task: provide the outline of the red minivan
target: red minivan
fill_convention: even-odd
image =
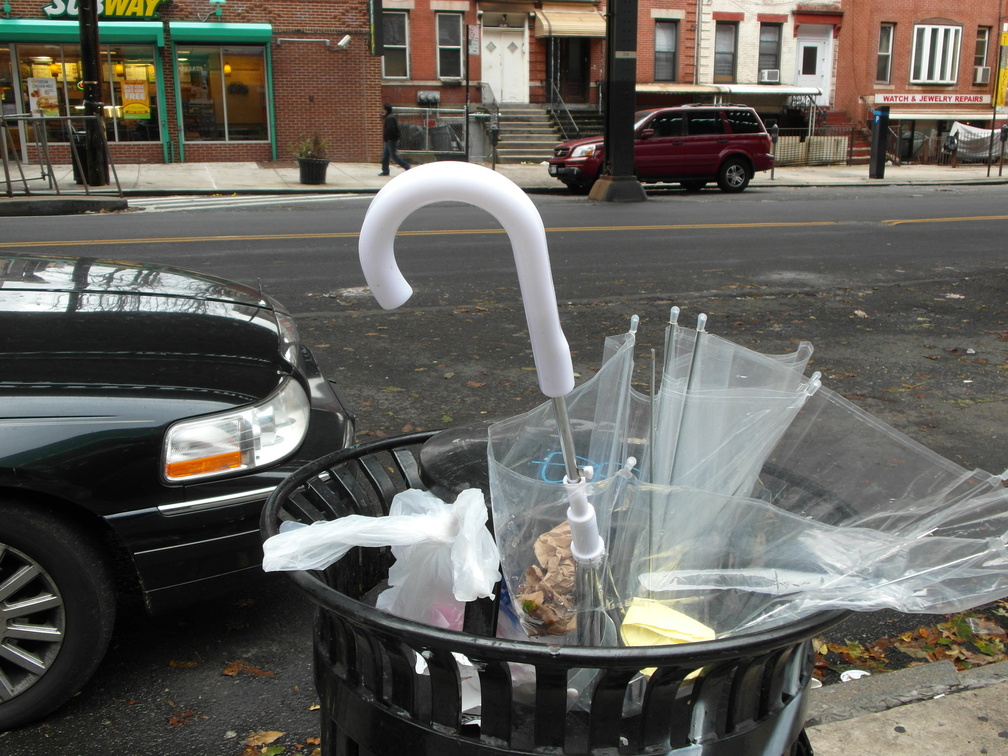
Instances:
[[[715,181],[723,192],[742,192],[756,172],[770,170],[774,161],[770,136],[758,115],[751,107],[732,105],[685,105],[639,112],[635,116],[634,163],[636,176],[643,183],[678,182],[689,191],[698,191],[711,181]],[[549,163],[549,174],[557,178],[575,193],[588,193],[600,173],[603,160],[603,141],[601,137],[591,137],[561,143],[555,147]]]

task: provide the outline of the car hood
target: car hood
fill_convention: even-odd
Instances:
[[[588,144],[595,144],[602,145],[604,141],[602,137],[596,136],[594,137],[585,137],[561,143],[556,146],[558,148],[564,148],[571,150],[577,147]]]
[[[0,256],[0,354],[5,360],[0,376],[0,390],[8,394],[15,385],[59,391],[60,386],[134,392],[151,387],[163,392],[212,394],[227,404],[243,404],[263,397],[276,388],[280,375],[292,369],[281,357],[274,303],[251,288],[213,277],[168,267],[77,258]]]

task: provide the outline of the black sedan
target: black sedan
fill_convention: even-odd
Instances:
[[[119,601],[131,590],[155,613],[224,589],[262,568],[258,518],[263,502],[281,479],[305,462],[353,443],[354,421],[339,393],[324,379],[285,308],[260,290],[214,277],[168,267],[83,258],[0,255],[0,702],[0,732],[25,723],[55,710],[87,681],[105,653]]]

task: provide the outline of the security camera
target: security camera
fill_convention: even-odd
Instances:
[[[340,39],[337,43],[337,47],[341,49],[347,49],[350,44],[352,39],[351,35],[347,34]]]

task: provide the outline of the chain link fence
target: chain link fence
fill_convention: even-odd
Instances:
[[[466,109],[434,108],[414,108],[396,107],[395,112],[399,124],[400,134],[398,149],[401,153],[410,153],[415,158],[432,160],[463,159],[479,162],[489,162],[491,158],[491,148],[488,133],[490,114],[481,112],[469,112],[467,129]]]

